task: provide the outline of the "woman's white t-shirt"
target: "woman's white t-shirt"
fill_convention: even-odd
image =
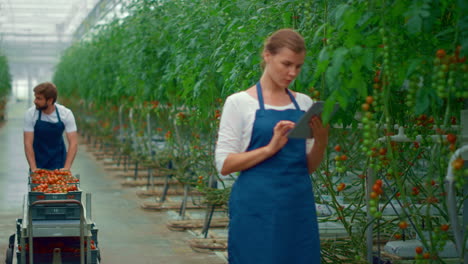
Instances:
[[[231,95],[226,99],[221,116],[220,125],[215,153],[215,158],[217,170],[220,172],[227,156],[232,153],[240,153],[246,151],[250,142],[256,112],[259,108],[259,103],[257,99],[249,95],[245,90]],[[296,92],[295,98],[301,110],[307,111],[313,103],[313,100],[308,96],[304,94]],[[272,106],[265,103],[265,109],[283,110],[290,109],[294,109],[295,105],[293,103],[283,106]],[[311,139],[307,141],[307,150],[310,150]]]
[[[77,131],[77,128],[74,116],[71,110],[62,105],[55,103],[55,107],[59,113],[61,121],[65,124],[65,132],[69,133]],[[24,132],[34,132],[34,127],[39,116],[39,112],[34,105],[33,107],[29,108],[25,114],[24,121]],[[41,116],[41,120],[47,122],[53,123],[57,123],[58,119],[56,111],[54,111],[49,115],[42,113]]]

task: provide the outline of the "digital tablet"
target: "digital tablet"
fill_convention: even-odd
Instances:
[[[309,108],[307,112],[303,114],[299,120],[297,122],[294,128],[289,132],[288,137],[291,138],[313,138],[313,132],[309,125],[309,120],[310,122],[311,117],[316,116],[314,115],[320,116],[323,110],[323,109],[325,102],[323,101],[317,101]],[[331,115],[332,116],[337,111],[339,107],[338,104],[335,104],[333,111]]]

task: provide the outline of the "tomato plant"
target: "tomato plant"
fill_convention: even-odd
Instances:
[[[8,62],[7,57],[2,54],[1,51],[1,43],[0,45],[0,121],[4,121],[4,113],[7,100],[7,96],[8,96],[11,90],[11,76],[9,70],[9,66]]]
[[[460,145],[460,128],[456,125],[466,99],[468,38],[464,29],[468,26],[462,1],[406,1],[400,0],[378,1],[259,1],[168,1],[138,0],[126,6],[129,16],[94,28],[87,38],[76,42],[63,54],[53,80],[60,88],[61,100],[75,111],[81,132],[135,159],[165,171],[171,161],[178,165],[170,170],[178,180],[200,190],[212,204],[227,204],[230,189],[220,190],[207,185],[218,174],[214,166],[214,148],[223,102],[227,96],[253,85],[261,75],[260,58],[261,46],[265,37],[278,28],[289,27],[297,29],[304,37],[309,50],[301,73],[293,84],[293,89],[325,102],[324,121],[331,123],[330,146],[321,168],[312,175],[317,202],[327,204],[337,212],[333,217],[320,218],[320,221],[335,221],[342,225],[349,238],[339,245],[323,242],[324,263],[349,263],[357,260],[349,257],[349,249],[361,260],[366,249],[364,230],[357,226],[371,226],[386,239],[420,239],[431,258],[442,261],[436,254],[443,242],[453,238],[442,235],[442,223],[448,222],[445,205],[444,177],[449,165],[455,170],[457,192],[459,196],[466,177],[463,160],[458,159],[448,165],[448,158]],[[155,137],[166,145],[152,156],[150,143]],[[331,120],[329,115],[336,102],[341,108]],[[387,213],[388,209],[397,205],[401,211],[399,215]],[[437,235],[439,239],[424,239],[424,232]],[[441,217],[432,217],[430,210],[436,210]],[[375,219],[368,220],[367,209]]]

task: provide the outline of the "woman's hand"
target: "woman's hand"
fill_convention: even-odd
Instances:
[[[273,136],[267,147],[272,156],[276,153],[287,143],[288,139],[287,135],[290,130],[295,126],[295,123],[291,121],[285,120],[283,120],[278,122],[275,126],[273,130]]]
[[[319,116],[314,116],[309,120],[309,125],[313,132],[314,140],[315,138],[314,144],[318,144],[322,146],[326,146],[328,143],[329,125],[324,126]]]
[[[257,165],[275,154],[287,143],[288,139],[287,135],[290,130],[295,126],[295,122],[283,120],[277,123],[273,129],[273,136],[268,145],[248,151],[244,152],[236,153],[232,153],[227,156],[222,167],[221,172],[222,175],[227,175],[234,172],[243,171],[251,168]]]
[[[313,132],[314,140],[313,146],[308,155],[308,167],[309,173],[313,173],[320,165],[322,161],[327,147],[328,141],[329,125],[324,126],[319,116],[314,116],[309,120],[309,125]]]

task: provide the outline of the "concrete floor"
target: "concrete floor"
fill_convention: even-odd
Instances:
[[[72,168],[72,173],[81,175],[81,189],[92,194],[92,212],[93,218],[99,230],[98,236],[99,246],[101,250],[102,263],[123,264],[133,263],[138,264],[162,263],[181,264],[220,264],[226,262],[215,254],[193,252],[187,242],[194,237],[187,232],[175,232],[167,229],[166,224],[170,217],[166,212],[148,212],[140,209],[141,200],[135,195],[135,189],[121,187],[120,182],[102,167],[87,150],[85,146],[81,146]],[[0,264],[4,261],[9,236],[15,232],[15,220],[22,217],[22,209],[23,197],[27,192],[27,176],[28,166],[24,155],[22,130],[23,122],[23,114],[27,107],[25,103],[10,102],[8,105],[7,120],[0,128],[0,192]]]

